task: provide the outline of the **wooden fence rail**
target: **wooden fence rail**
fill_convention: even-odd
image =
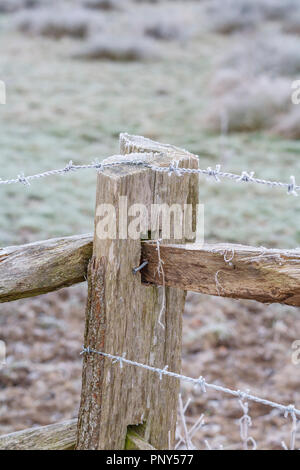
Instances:
[[[119,356],[125,353],[127,359],[161,368],[167,364],[173,372],[181,374],[182,315],[184,308],[185,292],[189,290],[206,294],[255,300],[267,303],[277,302],[300,307],[300,250],[272,250],[230,244],[198,245],[194,240],[169,238],[160,241],[160,260],[156,242],[122,238],[118,232],[115,239],[99,239],[95,229],[95,234],[60,238],[31,244],[0,249],[0,303],[47,293],[88,280],[88,295],[84,344],[96,350]],[[84,354],[81,403],[78,419],[42,428],[32,429],[0,437],[0,449],[141,449],[166,449],[174,443],[179,385],[179,379],[153,377],[144,369],[114,367],[104,356]],[[97,207],[101,204],[111,204],[116,210],[117,223],[121,216],[118,204],[120,197],[126,196],[128,205],[139,203],[149,208],[152,204],[191,205],[195,232],[196,226],[196,206],[198,202],[198,180],[196,175],[187,173],[179,178],[174,173],[162,172],[155,173],[148,168],[129,165],[104,168],[98,175],[96,202],[95,228],[99,218]],[[179,167],[198,169],[198,160],[194,155],[172,146],[159,144],[148,139],[122,134],[120,138],[120,152],[127,160],[139,153],[147,154],[147,161],[166,168],[175,160]],[[134,274],[132,270],[145,260],[149,262],[142,272]],[[163,274],[157,267],[163,260]]]
[[[81,235],[70,237],[58,238],[20,246],[14,246],[0,249],[0,303],[40,295],[82,282],[86,279],[87,267],[92,254],[93,244],[93,239],[92,235]]]
[[[195,244],[182,246],[178,245],[160,246],[160,253],[164,263],[165,285],[182,289],[211,295],[227,297],[238,299],[247,299],[254,300],[264,303],[280,303],[295,306],[300,306],[300,250],[270,250],[232,244],[220,244],[199,246]],[[156,244],[150,243],[143,243],[143,259],[148,260],[149,264],[142,270],[142,279],[147,282],[154,283],[158,285],[162,285],[162,277],[157,273],[158,258]]]
[[[56,424],[28,429],[2,436],[0,436],[0,450],[71,450],[75,448],[76,438],[77,419],[73,419]]]
[[[76,445],[77,419],[72,419],[56,424],[28,429],[2,436],[0,436],[0,450],[74,450]],[[125,446],[125,450],[156,450],[150,444],[145,441],[139,433],[139,429],[132,427],[127,432]]]
[[[248,246],[229,244],[211,244],[199,245],[195,244],[182,245],[161,245],[161,255],[164,262],[165,282],[167,286],[212,295],[235,298],[249,299],[267,303],[281,303],[300,307],[300,250],[262,249]],[[49,240],[26,245],[0,249],[0,303],[38,295],[57,290],[84,281],[87,275],[87,268],[93,252],[93,234],[86,234]],[[157,273],[158,262],[156,245],[151,242],[142,242],[141,259],[150,262],[142,271],[142,281],[158,285],[162,285],[162,279]]]

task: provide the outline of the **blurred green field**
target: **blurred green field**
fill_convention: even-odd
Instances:
[[[118,153],[119,132],[137,134],[182,147],[198,155],[202,169],[220,164],[225,172],[255,171],[257,177],[289,182],[292,174],[300,185],[300,133],[300,106],[292,106],[290,98],[292,80],[299,79],[300,61],[300,0],[108,0],[0,0],[0,80],[6,81],[7,105],[0,105],[0,179],[12,178],[64,167],[71,160],[76,164],[89,163]],[[1,307],[0,324],[1,338],[8,346],[8,365],[0,371],[0,434],[77,417],[80,396],[82,335],[87,291],[84,284],[45,295],[5,304]],[[183,324],[183,374],[195,377],[204,376],[210,381],[238,390],[248,390],[279,403],[299,405],[299,374],[291,360],[293,342],[299,338],[298,308],[200,295],[190,293],[187,299]],[[34,181],[31,185],[0,185],[0,247],[93,231],[96,178],[94,169]],[[300,197],[288,196],[284,190],[222,180],[220,184],[200,176],[200,202],[205,204],[205,234],[207,242],[230,242],[269,247],[295,248],[300,246]],[[204,438],[215,448],[240,449],[240,420],[242,412],[237,402],[219,394],[207,395],[182,387],[183,396],[193,397],[188,419],[191,427],[203,412],[207,422],[195,437],[200,449],[205,448]],[[280,449],[282,440],[288,443],[291,421],[257,404],[252,404],[250,411],[253,423],[250,433],[262,449]],[[102,56],[94,60],[78,55],[94,36]],[[128,60],[128,45],[142,53],[141,57]],[[149,41],[158,54],[149,60],[145,41]],[[99,3],[112,5],[110,10],[87,7]],[[88,31],[74,33],[80,21]],[[103,45],[108,46],[110,57],[103,57]],[[220,115],[227,116],[221,133]],[[47,10],[39,17],[39,4]],[[13,4],[16,11],[5,14]],[[94,18],[100,23],[95,29]]]
[[[300,142],[284,140],[270,136],[267,132],[231,134],[223,137],[203,130],[203,119],[212,102],[208,90],[215,71],[217,61],[232,44],[232,40],[199,30],[188,42],[177,43],[167,42],[161,46],[161,58],[148,62],[81,61],[70,57],[77,42],[68,38],[58,42],[45,38],[27,37],[8,28],[6,17],[2,17],[0,33],[1,48],[0,63],[0,76],[7,84],[7,104],[0,107],[0,175],[2,179],[13,177],[23,172],[28,175],[50,169],[63,167],[71,160],[78,164],[90,162],[96,158],[101,159],[118,152],[118,136],[120,132],[134,133],[183,147],[200,156],[200,166],[205,167],[221,163],[224,170],[239,172],[245,170],[254,171],[258,177],[279,179],[288,182],[291,174],[300,175]],[[92,231],[96,176],[92,169],[59,177],[52,177],[32,183],[30,187],[20,185],[0,186],[0,242],[2,246],[52,237]],[[201,201],[205,204],[206,241],[227,241],[276,247],[293,248],[300,245],[299,198],[288,196],[282,190],[225,182],[216,184],[201,177],[200,182]]]

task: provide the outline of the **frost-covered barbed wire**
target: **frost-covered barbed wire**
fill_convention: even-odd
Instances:
[[[24,173],[20,173],[17,178],[9,179],[4,180],[0,178],[0,185],[9,185],[17,183],[20,183],[24,185],[30,185],[30,181],[47,177],[53,176],[64,175],[70,172],[73,172],[85,169],[95,169],[99,171],[105,168],[116,166],[118,166],[122,164],[141,165],[145,163],[143,160],[139,161],[138,160],[130,161],[125,161],[123,160],[119,162],[113,162],[104,164],[97,161],[90,164],[76,165],[71,161],[63,168],[59,169],[55,169],[32,175],[28,176],[25,176]]]
[[[121,165],[127,165],[140,166],[151,169],[156,172],[173,174],[174,172],[177,176],[181,176],[185,174],[194,174],[203,175],[214,179],[215,182],[219,183],[223,179],[228,179],[238,183],[250,183],[268,186],[268,187],[285,189],[289,195],[298,196],[298,191],[300,191],[300,186],[296,184],[295,176],[291,176],[289,183],[278,181],[263,179],[255,177],[255,173],[244,171],[240,174],[221,171],[221,166],[217,164],[215,170],[209,167],[206,169],[201,169],[179,168],[174,161],[167,167],[163,167],[148,163],[144,160],[131,160],[121,159],[123,160],[107,163],[101,163],[97,162],[83,165],[74,165],[71,160],[65,168],[50,170],[34,175],[26,176],[22,173],[17,176],[17,178],[9,179],[4,180],[0,179],[0,185],[8,185],[18,183],[26,185],[30,185],[30,181],[50,176],[63,175],[67,173],[84,169],[95,169],[100,171],[106,168]]]
[[[260,398],[247,392],[233,390],[219,385],[208,383],[202,376],[197,379],[173,372],[169,371],[167,365],[162,369],[127,359],[125,353],[121,356],[114,355],[93,349],[88,346],[83,348],[81,355],[86,354],[94,354],[111,359],[113,364],[118,363],[122,370],[124,364],[132,365],[158,374],[161,381],[163,376],[173,377],[184,382],[192,383],[195,387],[199,387],[204,394],[209,389],[228,394],[237,398],[244,414],[239,420],[240,432],[244,450],[248,450],[250,444],[253,450],[257,450],[257,445],[255,440],[249,436],[249,429],[252,425],[252,421],[249,412],[248,401],[255,402],[278,410],[283,413],[285,418],[291,417],[292,423],[290,442],[290,450],[295,450],[296,446],[296,436],[298,428],[298,418],[300,415],[300,410],[293,405],[283,405],[266,399]],[[186,410],[190,403],[189,399],[184,407],[181,396],[179,396],[179,414],[183,430],[183,436],[181,436],[177,429],[177,436],[178,440],[175,449],[178,449],[184,443],[188,449],[196,449],[192,441],[193,435],[204,426],[204,416],[203,414],[189,430],[187,427],[185,416]],[[212,450],[210,444],[205,440],[205,445],[208,450]],[[289,450],[287,445],[282,441],[282,448]]]
[[[250,401],[254,402],[277,409],[284,413],[285,417],[291,416],[294,421],[296,416],[300,417],[300,410],[296,408],[292,404],[287,406],[266,399],[260,398],[247,392],[243,392],[239,390],[233,390],[219,385],[208,383],[202,376],[197,379],[183,375],[167,370],[168,366],[163,369],[157,368],[152,366],[127,359],[126,358],[124,353],[122,357],[96,350],[88,346],[83,348],[81,355],[86,354],[94,354],[109,358],[113,360],[113,363],[119,363],[120,367],[123,368],[123,364],[127,364],[157,373],[161,380],[163,376],[173,377],[185,382],[192,383],[195,387],[199,386],[203,393],[209,389],[221,392],[238,398],[241,402]]]

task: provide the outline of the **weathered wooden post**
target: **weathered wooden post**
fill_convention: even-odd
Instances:
[[[151,204],[193,204],[194,229],[196,221],[196,204],[198,200],[198,178],[194,175],[178,176],[174,174],[158,173],[143,167],[123,165],[105,169],[98,174],[93,255],[89,267],[89,288],[86,315],[85,346],[118,356],[125,354],[128,359],[162,368],[168,365],[170,371],[181,373],[182,316],[186,293],[180,289],[165,288],[165,307],[162,318],[163,328],[159,322],[164,288],[142,284],[140,273],[133,274],[132,269],[141,263],[141,241],[130,238],[118,224],[124,215],[125,195],[128,209],[134,204],[145,204],[150,214]],[[96,354],[84,354],[82,393],[78,424],[77,449],[124,449],[128,426],[139,425],[139,433],[145,441],[157,449],[166,449],[174,443],[177,414],[177,404],[179,384],[177,379],[166,377],[161,378],[152,372],[125,364],[122,369],[119,364]],[[198,159],[189,153],[171,146],[161,145],[147,139],[123,134],[121,138],[121,153],[131,159],[141,158],[141,152],[148,162],[167,167],[176,159],[179,167],[198,168]],[[116,222],[116,239],[100,239],[97,234],[97,225],[100,219],[99,205],[110,204],[115,208],[116,218],[111,223]],[[163,243],[174,242],[172,236],[169,240],[163,239]],[[184,237],[177,241],[183,243],[187,241]],[[120,207],[120,200],[123,205],[123,215]]]

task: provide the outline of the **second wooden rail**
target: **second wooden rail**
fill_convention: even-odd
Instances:
[[[300,250],[263,249],[247,246],[230,244],[180,245],[161,245],[161,253],[164,264],[166,285],[200,293],[235,298],[251,299],[267,303],[281,303],[300,307]],[[94,237],[90,234],[60,238],[31,244],[0,249],[0,303],[38,295],[57,290],[84,281],[86,277],[88,263],[92,255]],[[142,281],[162,285],[162,280],[157,274],[157,256],[156,245],[151,242],[142,242],[142,260],[148,260],[149,264],[142,272]]]

